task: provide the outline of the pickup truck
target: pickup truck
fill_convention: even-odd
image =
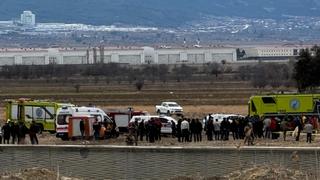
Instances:
[[[165,114],[169,115],[173,114],[177,114],[179,115],[183,113],[183,108],[175,102],[162,102],[161,105],[156,105],[156,112],[159,114]]]

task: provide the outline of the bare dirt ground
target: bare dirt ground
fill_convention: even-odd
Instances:
[[[43,168],[38,168],[34,167],[36,168],[23,169],[17,172],[5,172],[1,174],[0,175],[0,180],[81,180],[77,178],[76,178],[60,176],[58,172],[56,172]]]
[[[265,166],[256,166],[242,170],[236,171],[221,177],[209,177],[193,176],[189,177],[183,176],[179,176],[171,178],[170,180],[267,180],[279,179],[294,180],[307,180],[315,178],[299,170],[289,169],[285,168],[276,166],[269,166],[263,165]],[[18,172],[5,172],[0,175],[0,180],[44,180],[42,179],[51,180],[81,180],[78,178],[64,177],[60,177],[58,173],[54,171],[42,168],[32,168],[28,169],[24,169]]]
[[[298,170],[289,169],[281,167],[275,166],[269,166],[263,165],[265,166],[257,166],[242,170],[237,171],[221,177],[210,177],[192,176],[190,177],[180,176],[173,178],[169,179],[172,180],[274,180],[278,179],[283,180],[306,180],[315,179],[315,177],[307,174]]]

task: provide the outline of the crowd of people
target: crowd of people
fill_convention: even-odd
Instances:
[[[8,144],[26,144],[26,135],[29,134],[31,144],[36,144],[40,143],[38,141],[37,134],[39,131],[39,127],[36,125],[35,121],[32,121],[29,128],[28,129],[24,122],[14,122],[9,120],[1,127],[0,132],[0,145],[1,143]]]
[[[191,119],[182,117],[177,121],[171,120],[171,132],[170,136],[177,139],[178,142],[199,142],[203,141],[203,135],[205,135],[207,141],[228,141],[230,137],[234,140],[243,140],[244,144],[253,145],[255,139],[259,138],[272,139],[278,139],[281,133],[284,141],[287,139],[287,132],[291,131],[296,141],[299,141],[301,132],[305,132],[307,136],[306,141],[310,144],[314,138],[312,137],[314,132],[320,128],[318,116],[301,116],[265,117],[253,116],[255,117],[234,117],[231,119],[223,118],[223,120],[215,119],[209,114],[204,120],[202,120],[195,118]],[[33,120],[28,128],[24,122],[15,122],[8,120],[2,127],[0,130],[0,143],[9,144],[25,144],[26,135],[29,135],[31,144],[38,144],[37,132],[39,132],[39,128]],[[153,143],[161,140],[161,129],[163,125],[159,118],[152,118],[147,121],[138,121],[130,122],[128,128],[129,132],[126,139],[127,144],[133,145],[133,144],[137,145],[139,140]],[[116,125],[114,120],[113,123],[99,123],[97,120],[93,125],[94,137],[96,140],[111,137],[116,137],[119,135],[116,130]],[[82,138],[84,138],[85,127],[83,122],[80,122],[80,130]]]
[[[257,116],[253,117],[233,117],[232,119],[224,118],[222,121],[214,118],[210,115],[203,121],[198,119],[180,118],[177,122],[171,121],[172,138],[177,138],[177,142],[201,142],[203,138],[201,137],[205,134],[207,142],[216,140],[223,141],[228,141],[230,137],[234,140],[243,140],[244,144],[249,145],[254,145],[254,140],[258,138],[271,139],[278,139],[281,133],[285,142],[287,138],[287,132],[291,131],[296,141],[299,141],[301,132],[305,132],[307,136],[306,142],[311,143],[312,141],[312,136],[314,132],[320,128],[319,123],[319,119],[315,116],[295,116],[271,117],[261,117]],[[129,134],[127,140],[137,145],[138,140],[143,141],[144,137],[151,143],[161,139],[161,131],[162,123],[156,118],[152,118],[151,120],[146,122],[142,121],[140,122],[136,121],[129,124]]]

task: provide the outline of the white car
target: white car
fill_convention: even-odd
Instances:
[[[222,122],[224,118],[228,119],[231,124],[232,120],[232,119],[240,117],[245,117],[241,115],[231,114],[211,114],[211,118],[212,117],[214,122],[216,122],[217,119],[220,124]],[[209,115],[207,115],[203,120],[203,124],[205,124],[209,119]]]
[[[161,105],[156,105],[156,112],[159,114],[165,114],[169,115],[174,114],[182,114],[183,112],[183,108],[175,102],[162,102]]]
[[[158,118],[161,122],[162,124],[161,133],[165,134],[169,134],[172,133],[171,125],[172,125],[171,121],[173,120],[177,126],[177,122],[174,118],[167,116],[152,115],[150,116],[133,116],[130,121],[131,122],[135,122],[137,120],[139,124],[143,119],[145,123],[149,121],[152,118]]]

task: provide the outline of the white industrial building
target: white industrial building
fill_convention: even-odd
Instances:
[[[21,18],[20,20],[22,25],[29,26],[35,26],[36,22],[35,18],[35,14],[34,14],[30,11],[23,11],[22,15],[21,13]]]
[[[137,65],[140,64],[200,64],[214,62],[222,63],[220,61],[233,62],[237,62],[236,48],[214,48],[210,47],[196,48],[160,48],[158,49],[150,47],[146,47],[138,48],[134,47],[122,48],[98,48],[61,48],[39,49],[30,48],[12,49],[8,49],[4,48],[0,49],[0,66],[7,65],[15,65],[19,64],[28,65],[61,64],[83,64],[106,63],[120,63]]]
[[[261,46],[259,47],[244,48],[247,57],[271,57],[269,58],[276,57],[287,57],[298,56],[301,48],[302,49],[305,47],[286,47],[268,46]]]

